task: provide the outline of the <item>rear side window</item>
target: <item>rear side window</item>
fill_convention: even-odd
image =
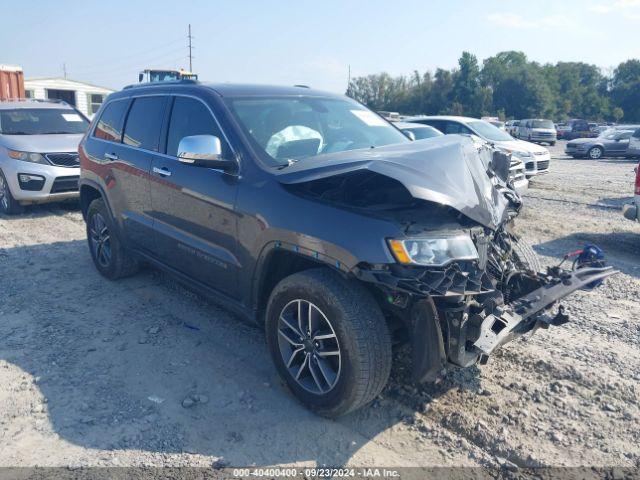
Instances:
[[[113,101],[106,106],[98,122],[94,132],[94,136],[101,139],[121,143],[123,120],[129,102],[123,100],[121,101]]]
[[[459,123],[455,122],[446,122],[445,131],[444,133],[449,134],[472,134],[473,132],[465,126]]]
[[[179,143],[184,137],[196,135],[213,135],[219,138],[221,142],[223,156],[228,158],[229,149],[218,126],[207,107],[200,101],[192,98],[184,97],[176,97],[173,106],[167,139],[167,155],[173,156],[177,157]]]
[[[633,134],[633,137],[636,138],[640,138],[640,128],[638,130],[637,128]]]
[[[153,97],[143,97],[135,99],[127,117],[124,133],[123,142],[133,147],[140,148],[152,151],[159,151],[159,141],[161,128],[165,109],[166,97],[155,96]]]

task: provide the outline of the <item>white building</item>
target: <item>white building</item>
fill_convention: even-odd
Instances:
[[[95,114],[108,95],[114,91],[114,90],[82,82],[61,78],[52,77],[48,78],[37,78],[25,79],[25,96],[28,98],[45,99],[60,99],[74,106],[83,113],[90,118]]]

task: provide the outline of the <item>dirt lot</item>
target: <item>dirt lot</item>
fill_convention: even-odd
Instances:
[[[75,207],[61,205],[37,207],[16,218],[0,218],[0,466],[195,465],[382,465],[386,466],[485,465],[557,465],[640,466],[640,302],[640,226],[621,218],[620,206],[633,192],[633,162],[621,160],[571,160],[562,158],[560,143],[550,174],[532,183],[519,227],[547,263],[554,263],[565,252],[592,241],[608,251],[610,262],[623,272],[597,291],[576,293],[565,303],[573,322],[508,345],[483,367],[454,372],[440,386],[403,386],[407,362],[399,354],[389,387],[371,407],[334,422],[317,417],[298,405],[281,384],[267,354],[260,331],[179,286],[165,275],[150,270],[114,284],[96,274],[86,246],[83,220]],[[199,402],[186,409],[182,404],[188,395],[199,395]]]

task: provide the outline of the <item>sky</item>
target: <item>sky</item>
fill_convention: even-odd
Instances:
[[[480,61],[501,51],[520,50],[537,62],[580,61],[596,64],[608,74],[619,63],[630,58],[639,58],[640,0],[539,0],[535,1],[463,0],[436,1],[426,0],[341,0],[307,0],[165,1],[161,0],[92,2],[84,0],[30,1],[1,0],[4,20],[0,29],[0,64],[22,65],[26,78],[62,76],[65,63],[68,78],[117,89],[137,81],[138,72],[149,67],[188,68],[187,27],[191,23],[193,38],[193,69],[203,80],[217,82],[264,83],[285,85],[302,84],[342,94],[347,86],[350,64],[352,77],[385,71],[393,75],[455,67],[462,51],[466,50],[476,55]]]

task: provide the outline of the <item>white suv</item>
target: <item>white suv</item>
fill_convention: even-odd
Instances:
[[[78,181],[80,172],[78,153],[78,145],[89,124],[88,120],[78,111],[64,102],[33,100],[0,101],[0,212],[6,214],[19,214],[25,204],[56,201],[78,196]]]
[[[511,154],[524,162],[527,178],[537,175],[548,173],[551,156],[547,148],[528,142],[515,139],[504,131],[485,121],[473,118],[456,116],[417,116],[405,119],[406,122],[412,122],[430,125],[445,134],[473,134],[491,143],[497,148]]]

